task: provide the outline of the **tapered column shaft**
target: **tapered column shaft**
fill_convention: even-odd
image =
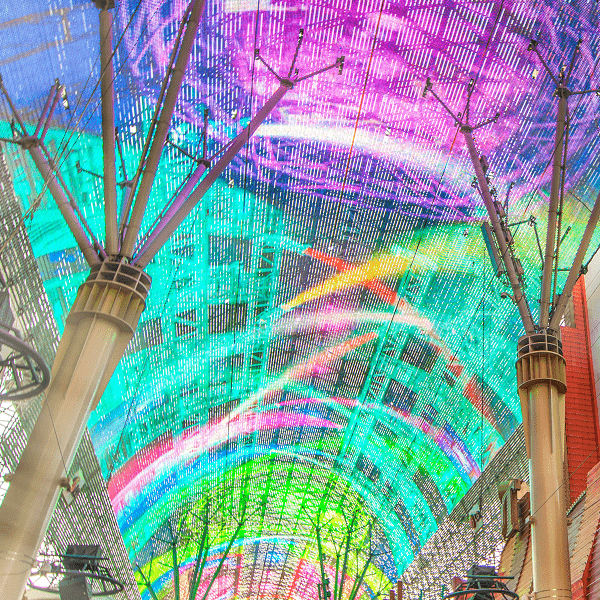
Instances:
[[[63,336],[59,345],[43,407],[10,482],[10,486],[0,507],[0,598],[8,600],[20,600],[34,559],[45,533],[59,494],[59,481],[66,475],[91,411],[99,400],[131,338],[144,307],[150,280],[141,270],[124,264],[106,261],[93,269],[87,281],[82,285],[66,322]]]
[[[566,370],[560,342],[550,334],[543,333],[522,337],[519,343],[519,358],[517,362],[517,374],[529,462],[531,498],[533,581],[537,600],[572,600],[569,555],[567,529],[567,498],[564,474],[565,448],[565,412]]]
[[[531,510],[533,516],[532,531],[533,550],[532,555],[534,588],[537,600],[554,598],[571,600],[571,589],[565,493],[564,468],[564,410],[565,394],[560,392],[555,385],[547,383],[538,383],[529,388],[529,421],[534,431],[529,437],[531,453],[530,462]]]

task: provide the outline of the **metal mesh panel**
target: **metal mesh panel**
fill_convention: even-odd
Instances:
[[[441,523],[439,528],[402,575],[406,596],[412,600],[420,597],[422,591],[424,600],[439,600],[445,591],[451,590],[451,581],[454,576],[463,577],[474,564],[498,564],[500,552],[504,546],[501,530],[501,521],[500,517],[501,505],[498,495],[498,483],[511,479],[528,480],[528,462],[522,425],[519,427],[492,460],[478,480],[451,512]],[[478,503],[483,521],[482,527],[475,530],[469,524],[469,513]]]

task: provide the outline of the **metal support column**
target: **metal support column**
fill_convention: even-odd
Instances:
[[[537,49],[537,42],[533,40],[528,49],[535,51],[556,87],[558,105],[549,211],[540,297],[540,314],[537,326],[533,321],[524,291],[522,278],[516,268],[519,263],[513,255],[512,238],[504,213],[491,196],[487,178],[472,136],[474,130],[496,120],[497,116],[476,126],[469,125],[469,105],[474,86],[473,79],[468,87],[466,107],[457,117],[432,89],[431,80],[427,80],[423,96],[430,91],[459,127],[465,138],[481,194],[484,201],[511,287],[527,334],[518,343],[517,377],[527,451],[530,459],[531,517],[534,591],[537,599],[572,600],[567,529],[567,495],[564,469],[566,456],[565,421],[566,366],[557,334],[567,301],[580,274],[583,261],[600,216],[600,194],[596,201],[562,292],[557,301],[551,295],[553,272],[561,240],[557,240],[557,224],[560,218],[559,207],[566,160],[564,139],[568,130],[568,96],[575,94],[588,94],[599,90],[570,91],[566,86],[582,41],[578,43],[568,68],[562,70],[558,78],[553,75]]]
[[[350,551],[350,545],[352,537],[354,525],[356,518],[356,513],[355,513],[348,531],[347,535],[345,548],[344,553],[344,557],[339,586],[339,590],[337,600],[343,600],[343,595],[348,564],[348,559]]]
[[[321,533],[321,527],[318,521],[315,528],[317,540],[317,544],[319,563],[320,566],[321,582],[322,600],[329,600],[330,593],[328,590],[329,579],[326,577],[325,566],[325,562],[323,552]]]
[[[371,564],[372,556],[370,553],[369,556],[365,563],[363,568],[359,576],[356,580],[352,588],[349,596],[349,600],[356,600],[358,594],[367,572],[369,565]]]
[[[196,598],[201,578],[208,555],[208,508],[205,514],[205,519],[201,541],[199,543],[193,573],[189,582],[189,591],[188,600],[196,600]]]
[[[60,490],[59,481],[66,476],[90,412],[97,404],[116,366],[132,337],[145,304],[150,280],[139,268],[118,262],[106,261],[93,267],[90,275],[80,289],[66,322],[64,333],[59,345],[43,407],[13,476],[0,510],[0,587],[2,598],[9,600],[20,600],[32,565],[55,506]]]
[[[565,412],[566,366],[560,341],[547,332],[521,337],[518,343],[517,378],[522,411],[527,451],[530,459],[531,516],[533,579],[536,600],[571,600],[571,583],[566,513],[567,509],[567,497],[564,476],[564,465],[566,449],[565,434]]]
[[[100,264],[100,259],[96,250],[88,238],[73,207],[67,198],[54,173],[41,151],[35,139],[31,138],[31,144],[28,140],[22,141],[21,145],[28,150],[30,155],[43,178],[44,182],[55,201],[57,206],[75,239],[86,260],[90,266]]]

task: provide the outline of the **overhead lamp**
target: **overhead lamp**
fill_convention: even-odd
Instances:
[[[503,262],[501,261],[499,252],[492,234],[490,226],[487,222],[484,222],[481,227],[482,234],[491,263],[495,270],[496,276],[499,277],[506,272]]]

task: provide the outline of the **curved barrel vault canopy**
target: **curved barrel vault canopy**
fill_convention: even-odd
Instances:
[[[139,329],[89,425],[129,556],[162,599],[173,592],[172,540],[176,539],[181,582],[192,577],[198,532],[175,536],[189,511],[212,499],[224,506],[212,526],[199,598],[216,572],[209,599],[315,595],[321,576],[315,524],[319,515],[335,524],[357,512],[377,529],[370,542],[382,549],[358,588],[373,598],[401,573],[521,421],[513,369],[514,342],[522,330],[517,313],[491,268],[478,226],[485,216],[461,136],[438,104],[421,96],[428,75],[447,104],[459,111],[469,79],[477,79],[472,110],[474,120],[501,113],[499,122],[475,133],[478,146],[489,162],[491,179],[516,226],[515,241],[531,298],[537,295],[540,262],[532,216],[543,233],[555,109],[549,79],[527,50],[528,39],[536,35],[551,67],[560,69],[563,54],[582,36],[584,41],[573,77],[581,87],[596,85],[598,8],[540,2],[300,2],[288,0],[255,3],[215,0],[207,4],[142,230],[146,231],[191,170],[201,148],[204,111],[208,109],[208,154],[216,152],[242,129],[277,86],[277,80],[253,57],[255,48],[284,75],[304,29],[297,65],[301,75],[345,55],[344,73],[328,72],[294,86],[148,268],[154,282]],[[58,111],[48,136],[54,152],[94,231],[103,236],[102,167],[97,81],[97,14],[91,3],[56,0],[58,11],[50,13],[42,1],[19,5],[7,31],[15,43],[0,49],[4,83],[33,122],[55,77],[67,85],[70,108]],[[123,152],[119,182],[133,175],[185,1],[121,0],[115,12],[117,123]],[[563,223],[562,265],[570,265],[597,182],[597,124],[600,102],[593,94],[574,101]],[[27,228],[59,326],[88,270],[52,203],[44,196]],[[35,172],[12,147],[5,148],[16,190],[27,210],[42,186]],[[332,525],[321,553],[331,574],[346,533]],[[38,46],[36,34],[57,40],[58,49]],[[244,505],[251,514],[238,531],[237,524]],[[231,540],[231,548],[219,573],[216,568]],[[10,124],[3,120],[2,137],[10,137]],[[343,595],[348,599],[356,568]]]

